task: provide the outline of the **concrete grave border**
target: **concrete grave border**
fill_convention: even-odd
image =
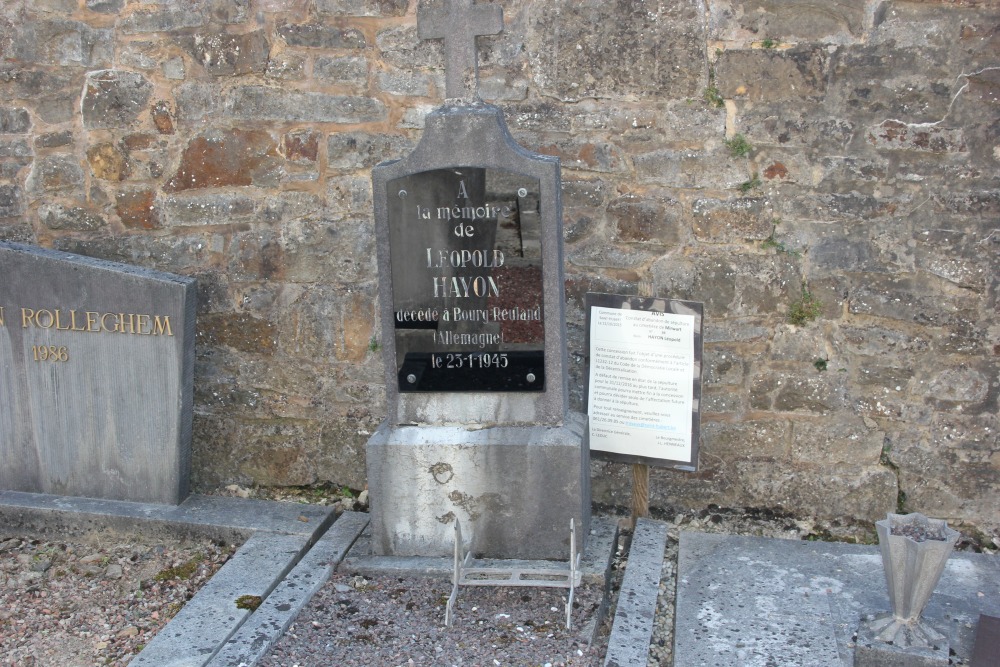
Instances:
[[[348,511],[336,518],[331,507],[212,496],[194,495],[178,506],[0,491],[0,538],[24,534],[74,536],[93,534],[140,533],[145,537],[197,537],[242,543],[238,550],[131,662],[129,667],[251,667],[263,659],[318,590],[339,566],[366,575],[448,576],[453,565],[448,558],[380,557],[371,555],[368,514]],[[655,611],[657,586],[650,586],[651,576],[658,580],[662,563],[666,524],[643,519],[639,522],[620,590],[618,608],[622,609],[622,600],[633,600],[628,613],[651,619]],[[618,540],[617,517],[599,516],[592,522],[590,543],[581,565],[584,581],[610,587],[612,557]],[[644,665],[651,633],[621,628],[622,617],[616,613],[606,656],[630,657],[635,659],[605,664]],[[581,638],[592,644],[608,611],[608,597],[593,622],[578,631]],[[262,597],[261,606],[253,612],[235,607],[235,600],[244,594]],[[559,566],[548,561],[513,561],[519,564]],[[495,566],[502,561],[482,561]]]

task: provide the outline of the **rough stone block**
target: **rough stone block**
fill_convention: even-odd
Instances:
[[[87,152],[87,157],[92,174],[99,179],[113,181],[123,181],[129,174],[129,164],[127,154],[112,143],[102,143],[90,147]]]
[[[616,245],[609,245],[605,240],[593,237],[567,248],[567,263],[579,267],[636,270],[651,261],[657,256],[653,249],[633,246],[624,247]]]
[[[986,411],[976,415],[946,413],[935,416],[927,425],[899,423],[893,424],[888,457],[898,469],[900,490],[906,494],[907,508],[937,516],[960,516],[984,530],[998,530],[1000,504],[995,493],[984,494],[983,489],[1000,489],[1000,473],[997,468],[996,437],[998,426],[997,416]]]
[[[98,13],[111,14],[117,14],[124,7],[124,0],[86,0],[86,5],[87,9]]]
[[[31,158],[33,154],[32,148],[26,139],[18,137],[11,139],[0,139],[0,159],[8,160],[12,158],[18,162],[23,163],[27,161],[18,158]]]
[[[336,169],[353,170],[373,167],[382,162],[398,159],[413,149],[413,143],[409,138],[401,135],[381,135],[369,133],[353,132],[330,134],[327,141],[328,159],[329,166]]]
[[[190,458],[194,345],[194,280],[32,247],[0,244],[3,274],[0,289],[0,381],[7,404],[0,425],[0,489],[149,502],[178,503],[187,495]],[[60,418],[38,419],[56,409]]]
[[[268,78],[283,81],[300,81],[306,78],[305,72],[306,58],[302,55],[283,52],[284,53],[272,54],[267,61],[265,73]],[[322,71],[314,65],[314,77],[319,80],[323,80]]]
[[[365,38],[362,32],[353,28],[342,28],[321,24],[282,24],[276,29],[276,34],[290,46],[329,49],[363,49],[366,45]]]
[[[334,223],[323,221],[296,221],[289,225],[280,239],[285,276],[288,281],[308,283],[329,281],[333,284],[365,284],[375,272],[374,255],[375,238],[370,227],[363,229],[352,229],[350,224]],[[371,322],[366,319],[363,324],[370,326]],[[370,316],[371,312],[365,312],[364,317]]]
[[[818,373],[811,367],[801,373],[775,372],[765,372],[754,378],[750,386],[750,402],[752,408],[780,412],[801,412],[815,414],[829,414],[847,407],[846,384],[842,374],[830,373]]]
[[[134,123],[138,117],[146,108],[152,92],[152,84],[139,73],[117,70],[102,70],[88,73],[81,106],[84,128],[91,129],[126,127]]]
[[[131,235],[116,237],[99,237],[82,239],[70,237],[59,237],[54,242],[56,249],[78,254],[131,264],[142,263],[152,268],[163,270],[169,268],[190,273],[200,270],[205,266],[221,261],[222,239],[216,235],[207,233],[182,235],[171,237],[158,237],[142,235]]]
[[[156,33],[177,31],[187,28],[197,28],[204,24],[205,19],[201,12],[193,10],[189,7],[159,5],[159,6],[135,8],[132,12],[121,18],[118,25],[124,34]]]
[[[0,184],[0,218],[9,218],[21,215],[24,211],[24,196],[20,187],[16,185],[4,184]]]
[[[702,424],[703,450],[706,456],[718,457],[723,460],[740,460],[755,459],[784,462],[790,459],[790,438],[791,428],[788,421],[743,421],[738,423],[716,422],[707,422]]]
[[[360,88],[367,85],[368,75],[368,61],[364,57],[356,56],[346,56],[334,57],[322,56],[315,59],[313,66],[313,77],[319,81],[344,85],[352,85]]]
[[[703,392],[701,408],[703,414],[715,414],[719,415],[728,414],[736,415],[743,414],[746,409],[746,405],[743,397],[727,388],[721,387],[713,387],[711,388],[706,388]]]
[[[123,225],[129,229],[153,230],[160,227],[159,210],[155,200],[155,192],[150,190],[120,191],[116,196],[116,211]]]
[[[751,179],[752,173],[744,161],[731,159],[727,152],[725,156],[702,151],[695,151],[666,149],[633,155],[632,160],[637,175],[641,181],[655,183],[659,186],[681,188],[709,188],[733,190]]]
[[[947,285],[932,280],[867,273],[857,275],[857,284],[851,292],[849,303],[850,312],[858,314],[876,314],[880,317],[935,326],[948,325],[961,319],[974,320],[972,313],[974,297],[948,289]]]
[[[754,102],[792,101],[802,99],[821,98],[826,90],[826,72],[828,57],[826,49],[799,46],[785,50],[724,51],[716,62],[716,80],[719,92],[726,99],[746,98]]]
[[[177,106],[177,116],[180,121],[188,124],[196,121],[219,115],[224,111],[225,99],[219,95],[218,86],[197,82],[187,82],[176,87],[174,96]]]
[[[756,146],[770,145],[791,148],[814,147],[838,153],[844,150],[854,138],[856,122],[849,118],[829,117],[820,109],[808,105],[804,108],[800,101],[793,106],[784,103],[768,104],[755,104],[740,115],[740,127],[743,134]]]
[[[572,118],[559,107],[549,102],[531,102],[527,103],[504,105],[505,118],[512,129],[521,133],[538,132],[558,132],[567,133],[571,131],[572,125]]]
[[[941,221],[935,216],[937,222],[927,221],[925,230],[914,230],[914,262],[916,267],[947,280],[955,285],[982,294],[986,292],[990,274],[993,272],[988,264],[983,262],[982,251],[981,233],[977,231],[962,229],[960,224],[949,225],[950,229],[940,227]]]
[[[280,344],[283,351],[294,357],[329,361],[360,362],[368,356],[370,342],[375,331],[375,319],[374,305],[369,293],[370,286],[364,286],[368,289],[353,290],[344,295],[331,288],[315,287],[300,295],[295,304],[286,310],[291,316],[290,321],[295,324],[281,326]]]
[[[893,120],[887,120],[869,130],[865,139],[876,148],[892,150],[905,150],[924,151],[936,153],[951,153],[967,151],[962,129],[904,123]]]
[[[853,415],[838,413],[826,418],[808,419],[797,419],[791,423],[791,455],[793,463],[802,465],[819,464],[823,466],[840,467],[862,466],[867,467],[879,465],[885,438],[885,432],[866,425],[863,419]]]
[[[27,191],[33,194],[48,194],[77,192],[84,184],[84,173],[78,161],[73,156],[55,155],[39,158],[34,162],[26,183]]]
[[[34,143],[37,148],[56,148],[73,145],[74,139],[72,132],[68,131],[51,132],[37,135]]]
[[[740,354],[735,347],[726,345],[713,344],[705,346],[703,362],[703,380],[705,387],[718,386],[741,386],[747,370],[747,362],[742,359]]]
[[[127,43],[121,50],[116,64],[123,68],[149,71],[156,70],[160,65],[159,55],[161,44],[154,40],[140,40]]]
[[[30,131],[31,127],[30,115],[26,109],[17,107],[0,107],[0,133],[25,133]]]
[[[273,354],[277,344],[277,327],[272,323],[254,316],[249,313],[238,313],[234,314],[225,314],[207,315],[199,318],[198,341],[210,346],[227,346],[239,351],[269,356]]]
[[[616,240],[620,242],[647,244],[676,244],[680,238],[680,220],[682,216],[682,206],[677,200],[640,197],[635,195],[627,195],[613,200],[608,206],[608,213],[614,227]]]
[[[258,212],[256,202],[252,196],[229,193],[216,194],[171,196],[163,199],[164,223],[169,226],[214,225],[231,223],[250,222]]]
[[[763,240],[770,236],[774,227],[774,218],[768,199],[757,197],[746,197],[731,200],[701,199],[695,200],[692,206],[693,229],[696,237],[703,242],[718,243],[729,243],[750,240]]]
[[[660,90],[671,90],[676,97],[699,97],[708,73],[701,67],[691,67],[690,63],[704,61],[704,22],[700,4],[689,0],[667,4],[643,0],[627,3],[610,3],[593,0],[557,0],[527,7],[530,30],[525,40],[535,83],[543,92],[569,101],[590,97],[641,98]]]
[[[963,365],[956,368],[947,368],[934,374],[929,383],[928,396],[940,401],[955,403],[978,403],[986,400],[990,393],[991,376],[996,377],[995,369],[990,369],[985,372],[975,368],[970,368]]]
[[[346,123],[378,122],[386,117],[386,109],[382,102],[368,97],[357,97],[311,93],[291,93],[279,89],[256,86],[247,86],[234,89],[226,102],[226,114],[232,118],[250,120],[293,122],[323,122]]]
[[[376,82],[379,90],[392,95],[403,96],[430,97],[433,88],[437,90],[443,90],[443,77],[411,71],[396,71],[386,72],[376,73]]]
[[[315,4],[316,10],[321,15],[346,16],[370,16],[381,17],[404,16],[408,6],[408,0],[363,0],[359,2],[355,0],[317,0]]]
[[[326,190],[328,212],[331,218],[336,220],[365,219],[364,225],[369,225],[372,201],[371,179],[358,176],[345,176],[341,177],[328,177]]]
[[[85,23],[61,19],[26,21],[19,22],[18,38],[12,46],[12,51],[18,61],[46,65],[79,66],[93,68],[110,66],[113,58],[113,46],[112,31],[108,29],[93,28]]]
[[[185,41],[185,46],[195,61],[202,65],[207,73],[216,77],[241,75],[264,72],[267,65],[270,47],[266,34],[262,29],[250,32],[238,34],[224,33],[197,33]]]
[[[526,147],[545,155],[557,156],[564,168],[604,173],[621,172],[626,168],[625,158],[620,148],[612,142],[594,141],[587,138],[557,138],[546,135],[540,137],[517,134],[516,139]]]
[[[863,521],[873,521],[883,519],[887,512],[896,510],[898,499],[897,476],[892,470],[879,466],[826,466],[814,464],[776,468],[771,462],[736,462],[728,482],[738,486],[735,502],[740,506],[782,508],[790,512],[797,507],[810,506],[818,517],[827,518],[851,517]]]
[[[382,57],[388,64],[401,69],[424,68],[439,68],[443,60],[443,43],[439,40],[420,40],[417,35],[416,25],[405,25],[379,31],[376,36],[376,44]],[[479,42],[480,48],[483,42]]]
[[[164,187],[167,193],[190,189],[253,185],[275,185],[280,174],[280,158],[277,152],[277,143],[267,130],[211,130],[191,140],[186,147],[177,171]]]
[[[837,100],[838,106],[852,115],[874,116],[880,120],[886,118],[899,118],[911,122],[935,122],[946,116],[951,99],[957,91],[953,72],[945,61],[946,51],[929,49],[922,45],[892,44],[892,58],[885,58],[885,44],[871,43],[839,49],[832,57],[830,99]],[[928,26],[913,26],[922,36],[930,34]]]
[[[745,0],[741,2],[723,0],[709,4],[710,18],[710,39],[738,42],[757,41],[769,38],[785,42],[810,42],[846,44],[862,38],[864,34],[866,14],[864,5],[848,0],[833,0],[820,6],[809,0],[785,0],[781,2],[770,0]]]
[[[46,227],[53,230],[88,231],[93,231],[107,224],[106,220],[100,215],[91,210],[80,207],[69,207],[58,204],[43,204],[38,211],[39,218]]]

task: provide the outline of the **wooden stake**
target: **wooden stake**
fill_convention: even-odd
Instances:
[[[631,525],[632,530],[634,531],[637,519],[641,517],[647,517],[649,514],[649,487],[650,473],[648,464],[632,464],[632,502]]]

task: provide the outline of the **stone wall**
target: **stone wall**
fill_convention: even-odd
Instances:
[[[901,506],[995,531],[1000,514],[998,270],[1000,266],[1000,3],[995,0],[706,0],[504,0],[506,32],[480,41],[483,96],[504,106],[512,132],[525,147],[560,157],[563,165],[571,367],[575,408],[580,409],[585,291],[633,293],[647,280],[660,295],[704,301],[708,316],[701,472],[654,471],[653,504],[783,507],[794,512],[874,520]],[[5,0],[0,18],[0,237],[196,276],[200,283],[195,403],[194,482],[202,491],[224,483],[294,485],[326,481],[364,487],[364,442],[385,414],[375,309],[376,280],[369,169],[380,161],[404,156],[419,139],[423,116],[443,100],[441,43],[417,41],[414,0]],[[625,505],[630,482],[623,466],[594,463],[595,500]]]

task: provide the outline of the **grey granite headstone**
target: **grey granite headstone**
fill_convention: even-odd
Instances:
[[[187,496],[190,462],[195,291],[194,279],[18,244],[0,243],[0,489],[110,499],[177,504]]]
[[[428,116],[421,142],[406,159],[377,166],[372,174],[378,250],[380,301],[388,417],[367,445],[373,553],[381,556],[446,556],[453,551],[454,520],[459,519],[472,551],[490,558],[568,558],[570,518],[587,533],[589,522],[589,453],[585,446],[586,418],[568,411],[559,161],[555,158],[531,153],[513,142],[499,109],[479,101],[476,90],[475,35],[494,34],[502,29],[502,12],[495,5],[472,5],[469,0],[449,0],[443,9],[418,15],[421,37],[446,39],[448,103]]]

